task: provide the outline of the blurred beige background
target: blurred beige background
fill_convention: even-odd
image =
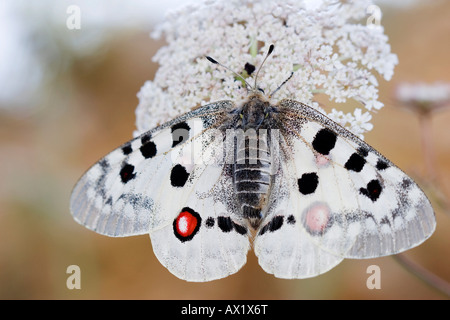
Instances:
[[[134,111],[138,103],[137,93],[146,80],[151,80],[158,66],[150,61],[153,55],[165,42],[152,40],[149,36],[153,23],[162,17],[162,8],[154,9],[152,16],[145,16],[146,6],[136,11],[118,9],[107,13],[113,22],[90,20],[91,5],[81,1],[82,18],[80,30],[68,30],[65,23],[68,16],[65,10],[70,2],[52,8],[51,1],[44,1],[42,7],[21,5],[11,7],[0,5],[0,18],[9,17],[9,29],[0,32],[2,87],[0,97],[0,166],[2,170],[0,189],[0,299],[444,299],[449,298],[425,284],[390,257],[368,260],[347,260],[326,274],[308,280],[282,280],[265,273],[259,266],[253,251],[249,252],[247,264],[236,274],[224,279],[206,283],[188,283],[173,276],[159,263],[153,253],[149,237],[111,238],[95,234],[74,222],[69,211],[69,199],[72,187],[87,168],[111,150],[132,137],[135,118]],[[437,178],[431,181],[425,172],[418,115],[401,107],[394,97],[395,86],[402,82],[450,82],[450,1],[427,1],[430,5],[387,7],[380,4],[383,14],[382,23],[400,62],[390,83],[380,80],[380,99],[386,106],[373,118],[374,129],[364,139],[416,179],[428,194],[435,208],[438,223],[436,232],[427,242],[405,254],[408,258],[450,282],[450,210],[444,205],[450,194],[450,108],[434,113],[431,120],[431,128]],[[66,286],[66,268],[73,263],[81,268],[81,290],[69,290]],[[367,267],[373,264],[381,267],[381,290],[370,290],[366,287]],[[5,39],[16,34],[22,41],[15,47]],[[130,19],[113,19],[125,11]],[[54,12],[49,18],[50,6]]]

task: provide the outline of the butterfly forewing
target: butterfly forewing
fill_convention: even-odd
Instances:
[[[175,213],[166,207],[172,206],[177,199],[175,195],[184,181],[188,170],[192,170],[192,160],[186,158],[194,155],[188,153],[192,148],[182,148],[186,142],[198,139],[207,128],[213,127],[216,123],[221,121],[220,114],[232,106],[231,102],[224,101],[215,103],[191,112],[146,133],[124,144],[106,156],[89,169],[76,184],[71,197],[71,210],[74,217],[78,222],[99,233],[111,236],[127,236],[147,233],[163,224],[168,223],[170,219]],[[172,194],[172,201],[159,201],[164,194]],[[183,168],[173,168],[182,162]],[[162,183],[171,187],[162,188]]]

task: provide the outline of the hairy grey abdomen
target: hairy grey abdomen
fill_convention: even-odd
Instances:
[[[264,207],[267,203],[270,192],[271,178],[271,163],[270,150],[266,135],[259,135],[255,134],[244,137],[246,139],[237,139],[236,143],[235,158],[235,162],[233,165],[233,173],[235,194],[237,195],[237,201],[240,206],[243,217],[248,219],[253,227],[257,227],[262,217],[261,212]]]

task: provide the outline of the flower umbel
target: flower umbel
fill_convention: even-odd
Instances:
[[[437,111],[450,106],[450,84],[445,82],[427,83],[418,82],[420,83],[402,83],[397,86],[395,96],[398,102],[405,108],[415,113],[419,119],[423,153],[426,172],[426,176],[431,180],[438,178],[436,167],[435,153],[433,145],[432,130],[432,125],[431,116]]]
[[[396,99],[404,106],[413,111],[424,114],[429,113],[450,105],[450,83],[440,82],[434,83],[402,83],[397,86],[396,91]]]
[[[326,114],[315,99],[318,94],[327,95],[334,103],[346,103],[352,100],[366,110],[357,107],[353,113],[344,114],[334,109],[329,110],[328,116],[360,136],[372,129],[370,112],[380,109],[383,105],[378,99],[378,83],[376,75],[380,75],[386,80],[390,80],[398,56],[392,54],[382,26],[366,26],[366,8],[373,3],[369,0],[347,1],[326,0],[320,1],[266,1],[240,0],[214,1],[210,0],[200,4],[187,6],[169,14],[165,23],[159,26],[154,33],[154,37],[165,36],[168,44],[160,49],[152,60],[161,64],[153,81],[146,81],[138,95],[140,102],[136,111],[137,119],[137,135],[198,106],[224,99],[239,102],[247,97],[247,91],[240,80],[228,71],[210,63],[204,56],[213,57],[244,77],[254,77],[254,68],[260,65],[270,45],[275,43],[275,51],[259,74],[258,85],[267,93],[273,92],[293,71],[293,76],[274,97],[277,101],[287,97],[309,105]]]

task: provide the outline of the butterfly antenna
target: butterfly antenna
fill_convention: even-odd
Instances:
[[[270,56],[274,49],[274,45],[272,44],[271,44],[267,53],[263,61],[259,67],[255,76],[254,84],[254,88],[257,89],[257,80],[259,73],[262,68],[262,67],[269,56]]]
[[[270,94],[269,97],[270,98],[278,91],[279,91],[281,87],[289,81],[292,77],[294,73],[295,72],[291,72],[291,73],[288,78],[284,81],[282,81],[284,82]]]
[[[236,75],[239,78],[246,84],[247,88],[254,90],[250,84],[239,74],[228,67],[220,63],[214,59],[209,56],[206,56],[207,59],[214,64],[220,65],[222,67]]]

